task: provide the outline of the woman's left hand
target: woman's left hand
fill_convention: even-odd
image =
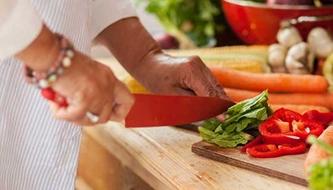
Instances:
[[[226,97],[223,87],[219,84],[210,71],[198,56],[186,57],[174,57],[161,53],[157,53],[145,57],[144,63],[137,68],[135,72],[136,77],[148,90],[152,92],[161,94],[188,95],[208,96],[219,97]]]

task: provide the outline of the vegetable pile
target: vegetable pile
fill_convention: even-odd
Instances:
[[[222,122],[216,119],[212,119],[205,122],[199,129],[200,134],[202,138],[206,141],[217,145],[221,147],[235,147],[239,145],[246,144],[249,140],[253,138],[250,132],[256,132],[259,124],[266,119],[270,115],[271,111],[267,103],[268,97],[267,91],[265,91],[257,96],[248,100],[239,103],[233,106],[228,109],[225,115],[225,120]]]
[[[313,28],[308,35],[307,42],[304,42],[300,33],[297,28],[286,23],[286,26],[280,29],[277,35],[277,39],[278,43],[272,44],[269,48],[269,63],[272,68],[274,72],[282,73],[301,74],[313,74],[317,69],[316,58],[326,58],[333,53],[333,40],[331,37],[329,32],[323,28],[319,27]]]
[[[321,148],[327,152],[331,157],[328,159],[321,160],[321,161],[317,163],[312,165],[307,172],[310,174],[309,177],[309,188],[313,190],[331,190],[333,187],[333,147],[330,145],[320,140],[315,138],[314,136],[310,136],[307,141],[311,144],[317,144]]]
[[[241,150],[245,152],[254,157],[263,158],[279,157],[279,156],[305,153],[307,149],[306,139],[310,136],[319,136],[333,119],[333,112],[326,113],[322,113],[316,110],[311,110],[307,112],[302,115],[296,112],[282,108],[273,113],[268,119],[261,123],[259,127],[259,131],[260,135],[254,140],[244,146]]]
[[[313,135],[318,136],[324,131],[324,125],[320,122],[327,122],[321,119],[321,121],[313,119],[314,113],[313,115],[312,111],[303,115],[286,109],[282,108],[274,112],[272,116],[262,123],[260,124],[259,128],[260,136],[256,138],[256,143],[252,142],[247,145],[243,147],[243,151],[245,151],[250,155],[254,157],[261,158],[266,158],[277,157],[285,155],[300,154],[306,152],[306,139],[310,134]],[[320,118],[324,120],[324,117]],[[329,119],[332,120],[332,117]],[[320,115],[322,114],[318,112]]]
[[[239,103],[229,108],[225,114],[224,120],[212,119],[205,121],[199,129],[200,134],[204,141],[217,145],[223,148],[231,148],[246,144],[240,151],[247,152],[250,156],[260,158],[268,158],[277,157],[285,155],[300,154],[306,152],[307,148],[306,140],[309,135],[319,136],[323,132],[325,128],[333,119],[333,112],[324,113],[314,110],[307,111],[306,113],[302,114],[283,108],[278,109],[273,114],[267,103],[269,94],[265,91],[255,97]],[[248,143],[247,142],[255,137],[255,139]]]

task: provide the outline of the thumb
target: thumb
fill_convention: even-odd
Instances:
[[[110,120],[115,121],[121,122],[126,116],[129,112],[131,108],[134,103],[134,99],[133,95],[132,95],[124,84],[118,81],[115,86],[114,93],[114,104]]]

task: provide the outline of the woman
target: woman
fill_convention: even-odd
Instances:
[[[90,125],[105,122],[109,120],[119,121],[124,119],[133,102],[133,98],[122,82],[116,79],[111,70],[105,66],[93,60],[87,55],[93,42],[106,46],[126,69],[132,75],[154,93],[211,96],[224,96],[224,91],[198,57],[177,58],[165,55],[139,22],[129,2],[122,0],[0,0],[0,68],[0,189],[18,190],[23,189],[73,189],[80,141],[81,129],[75,125]],[[69,105],[65,109],[51,102],[47,102],[41,98],[39,89],[27,84],[21,70],[25,66],[27,77],[44,89],[51,87],[59,94],[65,97]]]

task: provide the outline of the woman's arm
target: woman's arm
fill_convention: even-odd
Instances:
[[[64,109],[59,107],[51,102],[50,105],[56,117],[82,125],[86,125],[97,124],[91,122],[85,113],[90,112],[100,117],[97,123],[103,123],[110,120],[119,121],[124,119],[134,101],[132,96],[127,89],[113,74],[109,68],[93,60],[87,56],[79,52],[75,51],[74,56],[71,60],[71,66],[65,69],[63,74],[58,76],[55,82],[53,82],[51,87],[58,93],[66,98],[69,103],[68,107]],[[0,14],[0,58],[4,59],[10,56],[14,56],[20,60],[34,71],[45,72],[49,70],[51,65],[61,58],[60,53],[60,43],[56,36],[47,27],[42,25],[42,21],[27,0],[18,0],[13,4],[8,3],[0,0],[0,4],[11,10],[4,14]],[[31,23],[35,23],[30,26]]]
[[[163,53],[161,49],[136,17],[132,17],[124,19],[112,24],[99,34],[96,39],[97,42],[107,47],[125,68],[132,75],[147,88],[153,92],[165,94],[176,94],[208,96],[225,96],[224,90],[215,79],[209,70],[204,64],[198,56],[177,58]]]

